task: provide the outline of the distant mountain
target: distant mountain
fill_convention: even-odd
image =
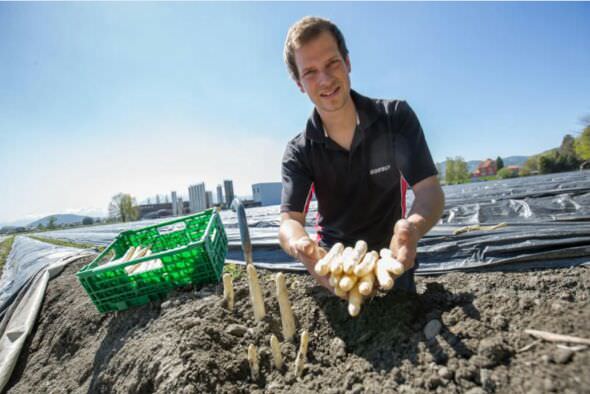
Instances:
[[[508,157],[502,157],[505,166],[515,165],[517,166],[521,166],[525,163],[529,156],[510,156]],[[475,160],[467,161],[468,170],[471,174],[475,170],[481,161],[486,160],[485,159],[481,160]],[[444,177],[446,166],[446,162],[437,163],[439,170]]]
[[[514,165],[521,167],[523,166],[529,157],[527,156],[509,156],[511,157],[502,158],[503,161],[505,166],[509,166]]]
[[[47,226],[51,217],[55,217],[56,220],[55,225],[58,226],[70,224],[78,224],[82,223],[82,221],[86,216],[77,215],[73,214],[55,214],[57,215],[52,215],[44,217],[45,218],[40,219],[28,224],[27,227],[35,228],[42,224],[43,226]]]
[[[0,228],[3,227],[19,227],[28,225],[31,219],[30,218],[28,219],[23,219],[15,221],[8,222],[4,222],[0,223]]]

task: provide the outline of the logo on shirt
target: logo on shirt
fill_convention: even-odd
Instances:
[[[369,171],[370,175],[375,175],[384,172],[388,171],[391,167],[391,165],[388,165],[384,166],[372,169]]]

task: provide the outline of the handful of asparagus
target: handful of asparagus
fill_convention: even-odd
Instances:
[[[367,252],[367,243],[361,240],[352,247],[345,247],[340,243],[336,243],[325,256],[316,263],[314,269],[317,274],[322,276],[329,275],[329,282],[338,296],[349,299],[348,312],[353,318],[359,314],[364,297],[369,296],[376,287],[376,281],[380,289],[389,290],[393,287],[395,277],[402,275],[404,271],[403,265],[394,258],[390,249],[382,249],[379,254],[375,251]]]

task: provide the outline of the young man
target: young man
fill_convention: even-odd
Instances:
[[[287,37],[284,56],[291,75],[302,93],[306,93],[315,106],[305,130],[288,143],[282,162],[282,180],[283,186],[279,238],[284,251],[301,261],[320,284],[332,291],[327,278],[318,276],[313,269],[318,257],[315,243],[304,230],[305,218],[312,193],[316,195],[318,202],[319,245],[328,250],[336,241],[350,247],[358,240],[366,240],[371,251],[389,247],[407,271],[397,279],[394,286],[415,292],[414,275],[417,242],[441,217],[444,205],[444,197],[436,176],[437,172],[416,115],[405,101],[369,99],[350,89],[350,77],[351,65],[344,38],[337,26],[323,18],[305,17],[290,28]],[[408,183],[416,198],[407,217],[405,212],[405,191]]]

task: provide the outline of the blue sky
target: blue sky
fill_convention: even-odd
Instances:
[[[188,185],[203,181],[210,191],[225,178],[233,179],[237,194],[250,195],[252,182],[280,180],[280,160],[286,142],[302,129],[313,106],[290,80],[282,60],[282,48],[288,27],[304,15],[321,15],[337,22],[347,39],[352,65],[352,87],[367,96],[406,99],[420,118],[435,161],[459,155],[468,160],[533,154],[559,145],[564,134],[581,130],[580,118],[590,113],[590,24],[590,3],[58,3],[0,3],[0,178],[4,187],[0,199],[0,223],[52,213],[78,212],[96,214],[104,212],[112,195],[123,190],[141,199],[175,190],[186,196]]]

